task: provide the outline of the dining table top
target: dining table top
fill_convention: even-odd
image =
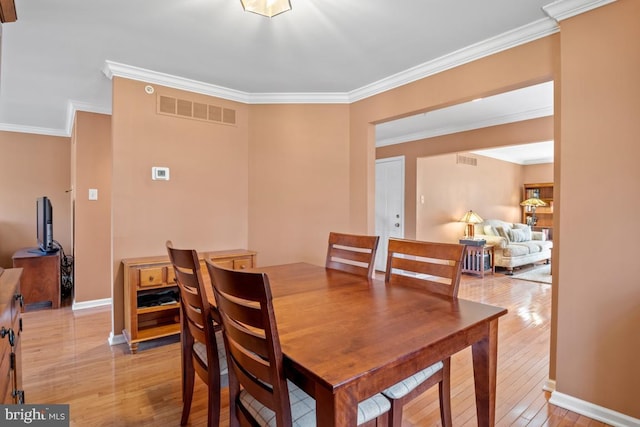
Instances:
[[[266,273],[270,283],[276,320],[287,376],[316,399],[318,407],[318,425],[354,425],[356,404],[417,372],[469,346],[478,352],[479,383],[479,425],[492,425],[495,401],[495,365],[497,333],[497,319],[507,313],[506,309],[467,300],[438,295],[415,288],[388,284],[382,279],[368,278],[307,263],[286,264],[253,268],[247,271]]]
[[[424,348],[444,341],[453,333],[462,334],[483,322],[506,314],[506,309],[457,298],[450,298],[403,286],[388,285],[381,279],[371,279],[306,263],[297,263],[253,269],[266,273],[270,280],[275,314],[283,352],[288,360],[305,369],[326,387],[335,388],[348,383],[352,379],[376,370],[392,368],[399,359],[407,359],[424,352]],[[424,360],[425,367],[440,360],[441,356],[435,353],[431,360]],[[384,386],[389,386],[403,378],[392,378]]]

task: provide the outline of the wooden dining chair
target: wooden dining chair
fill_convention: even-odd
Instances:
[[[187,425],[193,397],[195,374],[199,376],[208,387],[208,426],[218,426],[220,417],[221,388],[228,386],[228,371],[220,324],[214,322],[214,316],[206,295],[198,254],[195,250],[179,249],[174,248],[171,241],[167,241],[166,245],[169,257],[173,267],[180,295],[181,312],[182,386],[183,409],[181,419],[181,425]]]
[[[325,267],[335,269],[367,277],[373,277],[375,264],[375,258],[379,240],[379,236],[358,235],[330,232]]]
[[[438,243],[390,238],[388,244],[387,267],[385,274],[385,282],[391,285],[401,285],[421,288],[426,291],[451,297],[457,297],[461,273],[462,262],[466,246],[459,244]],[[439,384],[439,394],[441,421],[444,427],[452,426],[450,391],[450,357],[428,367],[383,391],[384,395],[391,401],[391,409],[389,419],[389,426],[401,427],[403,406],[436,384]]]
[[[315,400],[300,388],[285,378],[284,363],[273,307],[269,280],[267,274],[224,269],[207,260],[206,264],[213,284],[214,293],[223,325],[223,334],[229,367],[229,407],[231,427],[242,425],[278,426],[282,427],[316,425]],[[385,423],[390,404],[384,396],[378,394],[358,404],[358,425],[372,424],[379,420],[380,424]]]

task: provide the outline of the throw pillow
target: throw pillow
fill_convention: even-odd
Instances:
[[[498,236],[498,233],[495,227],[491,225],[485,225],[484,228],[484,234],[487,235],[494,236]]]
[[[524,236],[525,240],[523,241],[527,241],[532,240],[532,231],[530,226],[525,224],[516,223],[513,228],[516,229],[521,230],[524,232]]]
[[[525,240],[525,233],[523,229],[514,229],[516,228],[509,230],[509,236],[511,241],[514,242],[524,242]]]
[[[509,242],[510,244],[510,237],[508,232],[505,228],[501,226],[500,226],[495,227],[495,228],[499,236],[500,236],[506,239],[508,244]]]

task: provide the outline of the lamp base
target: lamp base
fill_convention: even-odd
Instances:
[[[468,223],[466,226],[466,236],[471,239],[473,239],[475,234],[474,231],[475,227],[473,223]]]

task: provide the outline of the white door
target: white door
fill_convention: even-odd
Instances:
[[[375,269],[379,271],[385,271],[386,267],[387,249],[388,241],[389,237],[404,238],[404,232],[404,156],[400,156],[383,159],[377,159],[376,164],[375,201],[375,232],[380,238],[376,259]]]

